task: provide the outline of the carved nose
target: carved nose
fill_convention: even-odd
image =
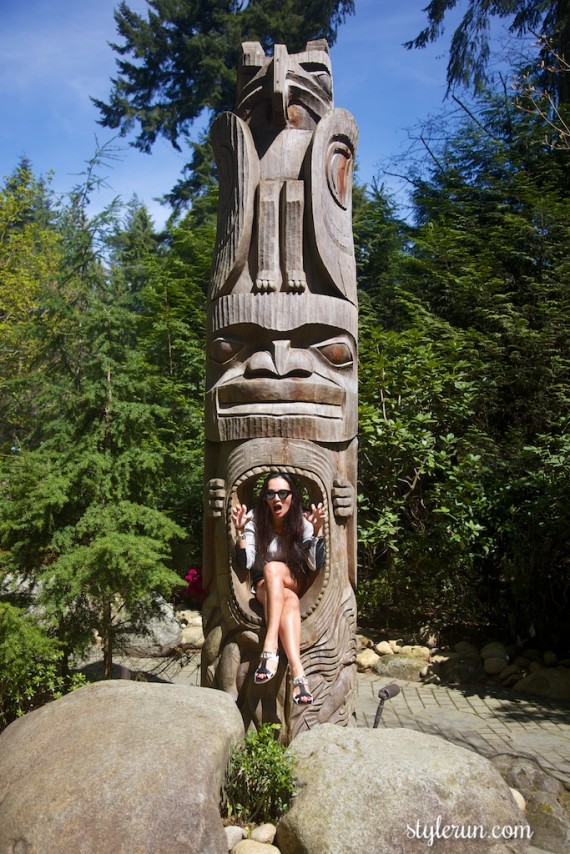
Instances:
[[[251,356],[247,363],[244,374],[248,377],[272,376],[277,378],[294,377],[308,377],[312,375],[314,368],[313,355],[307,350],[296,348],[291,348],[289,340],[278,340],[273,343],[273,356],[268,350],[258,351]]]

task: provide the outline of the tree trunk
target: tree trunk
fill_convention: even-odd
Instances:
[[[112,623],[111,604],[109,600],[105,600],[103,607],[103,630],[102,634],[103,644],[103,679],[112,679],[112,670],[113,636]]]

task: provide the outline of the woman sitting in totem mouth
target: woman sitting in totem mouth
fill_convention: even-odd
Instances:
[[[300,654],[301,624],[300,599],[308,583],[308,572],[320,569],[326,559],[322,533],[326,512],[322,503],[311,505],[311,510],[303,514],[298,488],[289,473],[271,472],[264,481],[254,512],[249,512],[245,504],[233,507],[231,513],[236,535],[236,562],[239,568],[250,570],[253,585],[252,590],[263,607],[267,629],[259,666],[254,673],[254,681],[259,684],[269,682],[276,674],[279,663],[278,642],[280,641],[290,666],[293,688],[293,700],[298,705],[310,705],[313,701],[303,669]]]

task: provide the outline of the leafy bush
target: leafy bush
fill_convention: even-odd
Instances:
[[[78,673],[65,678],[61,673],[61,662],[63,655],[56,641],[46,635],[34,619],[17,608],[6,603],[0,603],[0,731],[17,718],[86,683],[84,676]]]
[[[258,731],[249,732],[244,741],[234,748],[229,760],[225,793],[225,813],[228,818],[234,818],[242,822],[260,822],[277,821],[286,811],[294,794],[293,773],[294,759],[275,738],[276,733],[281,727],[277,724],[263,724]]]

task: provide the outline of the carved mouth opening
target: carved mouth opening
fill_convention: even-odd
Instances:
[[[254,506],[261,483],[269,473],[277,470],[293,475],[301,493],[301,502],[304,509],[320,502],[329,505],[323,485],[317,482],[313,476],[294,467],[274,464],[269,466],[258,466],[243,475],[232,489],[230,507],[234,504],[245,504],[250,508]],[[259,626],[264,623],[262,606],[251,591],[251,580],[248,572],[240,573],[233,564],[230,569],[230,587],[235,603],[247,621]],[[325,522],[324,534],[326,546],[326,556],[324,565],[316,573],[308,572],[308,584],[300,599],[302,620],[314,612],[328,583],[329,573],[330,540],[328,522]],[[231,526],[228,508],[228,530],[231,534]],[[333,508],[327,507],[329,516]]]

